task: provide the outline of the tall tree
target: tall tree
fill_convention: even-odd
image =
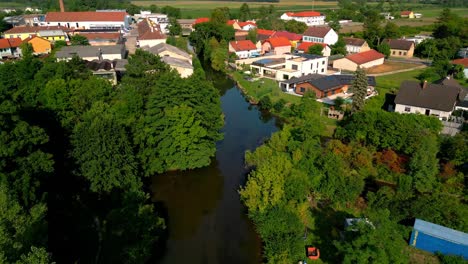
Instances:
[[[250,10],[250,9],[247,3],[243,3],[240,8],[239,20],[242,21],[246,21],[251,19],[252,17]]]
[[[342,36],[339,36],[338,40],[335,44],[331,46],[331,54],[334,55],[338,54],[345,55],[347,54],[346,48],[346,44]]]
[[[351,88],[353,92],[352,100],[353,98],[352,107],[352,112],[355,113],[362,110],[364,107],[365,101],[364,101],[367,94],[368,82],[366,74],[364,70],[358,66],[354,76],[354,79],[351,86],[353,88]]]
[[[309,54],[322,55],[323,47],[323,46],[319,44],[314,44],[316,45],[312,45],[308,48],[307,53]]]
[[[364,26],[364,37],[368,42],[371,47],[375,47],[380,44],[380,43],[382,36],[382,30],[381,26],[382,18],[378,12],[379,11],[372,9],[370,9],[365,12],[365,18],[363,28]]]
[[[70,41],[72,46],[81,45],[89,45],[89,42],[87,38],[86,37],[79,34],[76,34],[70,37]]]
[[[182,30],[182,28],[180,24],[178,23],[176,18],[171,17],[169,20],[169,34],[172,36],[177,36],[181,34]]]

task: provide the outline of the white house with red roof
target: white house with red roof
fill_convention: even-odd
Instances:
[[[335,60],[333,63],[333,68],[341,70],[351,71],[355,71],[358,66],[362,68],[370,68],[375,66],[382,65],[384,62],[385,55],[376,51],[372,49],[367,51],[359,53],[352,54],[345,57],[341,59]]]
[[[273,37],[266,40],[262,43],[262,48],[261,53],[263,54],[267,53],[276,55],[280,55],[291,52],[291,44],[289,40],[287,38],[283,37]]]
[[[296,21],[305,23],[308,26],[320,25],[324,25],[326,16],[325,15],[315,11],[306,11],[302,12],[295,12],[297,13],[291,12],[287,12],[283,14],[280,18],[285,21],[292,20],[296,20]]]
[[[309,47],[316,45],[318,45],[322,46],[322,55],[326,57],[329,57],[331,54],[331,49],[328,45],[324,43],[308,42],[303,42],[299,44],[296,50],[297,53],[307,53],[309,49]]]
[[[241,30],[248,31],[252,30],[253,29],[257,28],[257,26],[255,22],[253,21],[247,21],[243,22],[237,22],[237,23],[241,29]]]
[[[129,29],[131,22],[131,17],[126,12],[120,11],[89,11],[85,12],[47,12],[44,23],[49,26],[63,26],[68,28],[79,29],[113,29],[117,30],[124,29]]]
[[[0,54],[1,58],[9,58],[20,57],[21,55],[21,51],[20,46],[22,43],[22,39],[20,38],[9,38],[5,39],[0,39]]]
[[[242,59],[254,57],[258,57],[260,55],[260,51],[262,51],[250,40],[241,40],[237,41],[230,41],[229,44],[229,52],[234,53],[236,54],[238,58]]]
[[[137,46],[140,47],[148,46],[149,47],[153,47],[159,44],[160,43],[166,43],[167,36],[163,33],[162,32],[158,25],[154,23],[154,22],[147,18],[138,23],[138,29]]]

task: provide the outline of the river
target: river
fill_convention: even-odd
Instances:
[[[223,129],[224,139],[217,143],[216,156],[211,165],[202,169],[180,172],[172,172],[152,177],[152,186],[153,200],[162,203],[166,207],[168,215],[167,224],[169,235],[166,251],[160,262],[166,264],[188,263],[195,264],[231,264],[261,263],[261,242],[246,214],[246,209],[241,203],[238,192],[240,186],[245,183],[247,171],[244,167],[244,155],[246,150],[253,150],[274,132],[278,130],[275,119],[264,115],[255,106],[251,106],[245,99],[237,87],[229,80],[223,79],[214,81],[215,87],[219,88],[222,95],[221,100],[222,109],[225,116],[225,124]]]

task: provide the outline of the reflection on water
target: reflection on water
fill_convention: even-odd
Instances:
[[[153,177],[153,200],[164,203],[168,211],[168,217],[169,239],[165,256],[160,262],[165,263],[201,263],[206,264],[225,263],[261,263],[260,253],[261,243],[255,232],[252,224],[246,216],[246,210],[239,199],[238,190],[240,185],[244,184],[247,173],[244,168],[244,154],[247,149],[253,150],[274,132],[277,130],[274,118],[262,116],[257,107],[253,107],[248,104],[237,88],[224,89],[227,83],[224,79],[219,86],[223,93],[221,100],[223,111],[225,116],[224,139],[217,144],[216,160],[208,167],[191,171],[167,173]]]

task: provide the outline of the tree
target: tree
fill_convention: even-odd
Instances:
[[[109,105],[97,102],[84,116],[84,121],[76,125],[72,135],[73,155],[79,166],[81,175],[87,179],[90,183],[90,190],[94,192],[103,193],[111,192],[113,189],[132,190],[138,190],[142,185],[137,173],[137,166],[131,145],[124,127],[118,123],[113,114],[108,111]]]
[[[240,8],[239,19],[241,21],[247,21],[251,19],[252,17],[250,10],[250,9],[247,3],[243,3]]]
[[[385,58],[388,58],[390,56],[391,52],[389,44],[386,42],[382,42],[381,44],[377,46],[377,51],[385,55]]]
[[[89,43],[88,39],[84,36],[77,34],[74,35],[70,37],[70,41],[72,46],[83,45],[89,45]]]
[[[391,22],[387,22],[383,30],[383,37],[387,39],[396,39],[401,37],[401,34],[399,28],[395,23]]]
[[[257,29],[256,28],[249,30],[246,40],[251,40],[254,44],[257,43]]]
[[[304,22],[300,22],[295,20],[290,20],[286,22],[285,21],[284,27],[286,31],[292,32],[298,34],[302,34],[306,31],[308,27],[307,26]]]
[[[355,113],[362,110],[364,107],[365,102],[364,101],[367,94],[367,90],[368,84],[367,77],[364,70],[362,69],[358,66],[354,76],[354,79],[351,86],[352,87],[353,95],[352,100],[353,98],[352,107],[352,112]]]
[[[347,54],[346,48],[346,44],[342,36],[339,36],[338,40],[335,44],[331,46],[331,54],[334,55],[338,54],[345,55]]]
[[[169,34],[172,36],[176,36],[180,35],[182,31],[182,27],[181,26],[177,21],[177,19],[171,17],[169,20],[169,27],[168,25],[169,30]]]
[[[181,12],[180,8],[177,8],[169,6],[164,6],[161,10],[161,11],[163,14],[167,14],[169,18],[174,18],[178,19],[181,18]]]
[[[308,48],[307,53],[309,54],[322,55],[323,50],[323,46],[319,44],[314,44],[316,45],[312,45]]]
[[[211,13],[211,15],[210,22],[211,22],[216,25],[224,25],[230,18],[229,9],[226,7],[222,7],[224,8],[217,7],[219,8],[215,8]]]
[[[382,35],[382,30],[381,26],[382,18],[376,10],[370,9],[364,13],[365,18],[363,26],[364,30],[364,37],[372,48],[377,46],[381,43],[380,42]]]

